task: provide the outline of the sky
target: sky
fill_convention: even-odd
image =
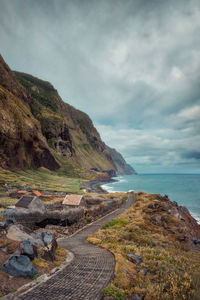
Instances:
[[[0,52],[8,64],[12,69],[25,72],[51,82],[58,91],[64,101],[85,112],[91,117],[103,140],[110,146],[116,148],[135,169],[139,173],[200,173],[200,0],[192,0],[63,0],[0,0]]]

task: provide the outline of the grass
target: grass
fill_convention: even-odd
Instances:
[[[128,219],[115,219],[110,221],[102,227],[102,229],[106,229],[111,227],[115,227],[114,226],[118,228],[122,227],[125,223],[126,225],[128,221]]]
[[[115,270],[115,277],[109,286],[105,288],[104,295],[111,296],[119,300],[126,299],[127,296],[137,293],[142,299],[149,300],[183,300],[195,300],[199,299],[200,291],[200,253],[193,250],[184,242],[179,242],[176,238],[178,233],[180,220],[174,220],[174,217],[168,216],[168,225],[171,230],[175,231],[175,234],[169,233],[164,227],[154,225],[151,220],[152,215],[147,213],[149,204],[153,202],[157,202],[155,195],[147,195],[137,195],[136,199],[133,205],[117,219],[109,222],[98,231],[89,237],[88,241],[105,248],[112,252],[115,256],[116,263]],[[132,264],[127,255],[131,253],[141,256],[144,261],[140,264]],[[161,215],[165,216],[166,212],[160,211]]]
[[[66,260],[67,254],[67,250],[58,246],[56,250],[56,258],[53,262],[51,261],[47,261],[42,258],[41,259],[41,254],[40,252],[37,258],[36,256],[32,262],[35,267],[40,269],[39,273],[41,274],[42,273],[48,272],[52,269],[59,266]]]
[[[3,197],[1,198],[0,199],[1,206],[0,210],[6,209],[8,206],[16,205],[14,204],[19,200],[8,197]]]
[[[13,172],[0,168],[0,181],[5,180],[8,186],[13,187],[19,188],[23,186],[32,187],[30,188],[35,189],[49,191],[63,192],[78,193],[80,192],[80,178],[72,178],[64,175],[60,175],[55,172],[50,171],[43,168],[40,170],[29,170],[25,171]]]

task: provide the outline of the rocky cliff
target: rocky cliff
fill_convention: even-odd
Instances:
[[[111,171],[117,174],[134,173],[134,171],[127,165],[122,156],[105,145],[88,115],[63,102],[58,93],[50,83],[39,79],[27,74],[11,71],[0,55],[0,167],[11,169],[20,169],[44,167],[53,170],[64,168],[67,172],[77,174],[93,169],[100,171]]]
[[[127,164],[125,160],[121,154],[113,148],[111,148],[107,146],[107,148],[112,157],[112,158],[114,162],[115,166],[117,166],[118,173],[121,174],[126,174],[128,175],[133,174],[137,174],[136,172],[131,165]]]

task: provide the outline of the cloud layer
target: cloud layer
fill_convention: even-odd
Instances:
[[[100,1],[92,0],[85,1],[77,0],[45,0],[41,1],[21,0],[0,0],[1,7],[0,16],[0,29],[1,51],[5,59],[12,68],[32,74],[49,81],[53,83],[65,101],[86,112],[90,115],[105,141],[110,145],[118,149],[135,168],[139,172],[200,172],[200,47],[200,2],[196,0],[187,1],[131,0],[104,0]]]

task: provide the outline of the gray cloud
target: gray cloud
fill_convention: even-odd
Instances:
[[[90,115],[105,141],[120,150],[139,172],[166,172],[170,171],[191,172],[200,172],[198,152],[200,146],[200,86],[199,82],[200,74],[200,2],[196,0],[161,1],[157,0],[104,0],[100,1],[94,0],[83,1],[79,0],[45,0],[41,1],[21,0],[0,0],[1,9],[0,14],[0,29],[1,51],[4,58],[12,68],[29,73],[52,82],[65,101],[86,112]]]

